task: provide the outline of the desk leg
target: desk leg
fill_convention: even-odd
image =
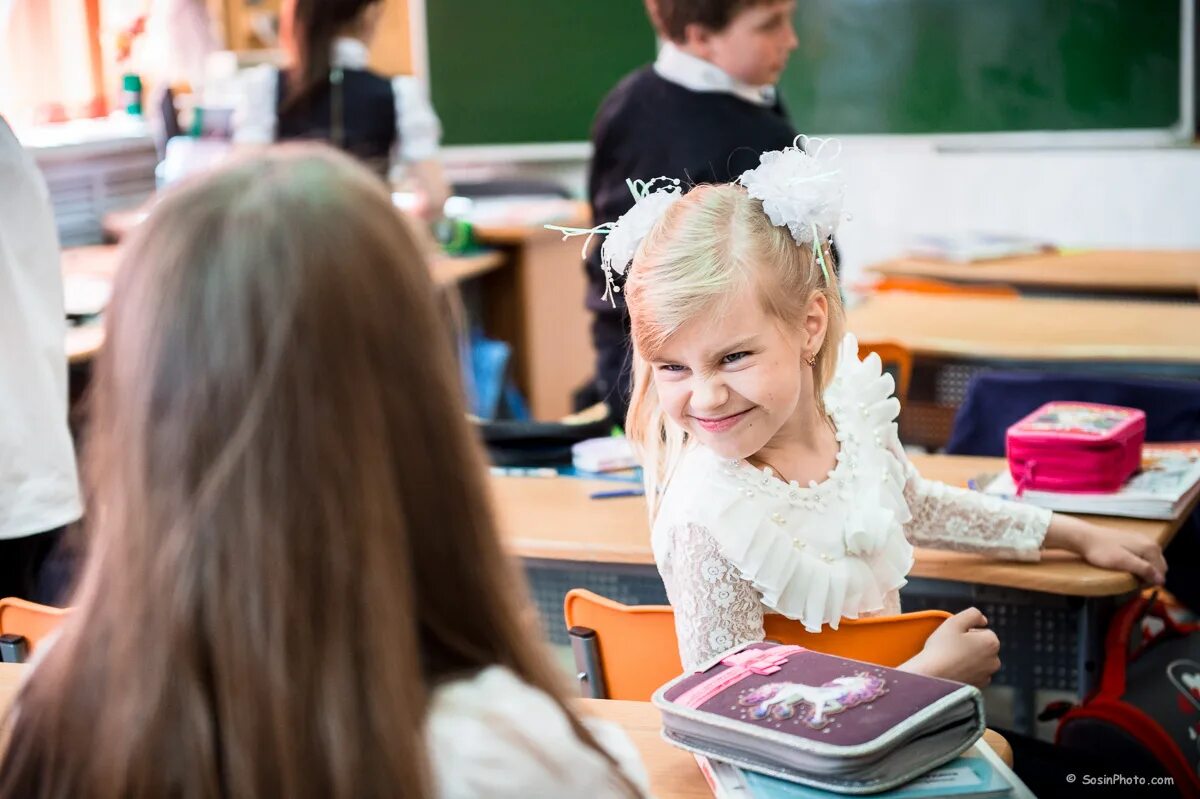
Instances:
[[[1108,625],[1117,607],[1127,601],[1133,594],[1117,597],[1093,597],[1085,599],[1078,618],[1077,671],[1079,681],[1078,686],[1078,697],[1082,702],[1097,686],[1104,661],[1104,648]]]

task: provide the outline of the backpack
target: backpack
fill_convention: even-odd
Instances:
[[[1083,702],[1064,713],[1057,729],[1056,744],[1069,749],[1082,750],[1112,765],[1112,779],[1124,779],[1135,796],[1139,785],[1149,786],[1155,778],[1171,777],[1179,796],[1200,798],[1200,624],[1177,622],[1156,593],[1131,600],[1114,614],[1106,636],[1105,657],[1098,687]],[[1154,795],[1168,795],[1161,784],[1153,786]]]

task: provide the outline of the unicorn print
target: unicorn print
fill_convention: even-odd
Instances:
[[[749,714],[752,719],[761,720],[769,717],[778,720],[790,719],[799,712],[799,720],[811,728],[821,729],[829,724],[833,716],[847,709],[876,699],[887,692],[886,681],[880,677],[864,673],[836,678],[819,686],[793,682],[779,682],[763,684],[739,697],[739,704],[751,707]]]

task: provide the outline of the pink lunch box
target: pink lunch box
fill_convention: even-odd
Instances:
[[[1043,491],[1074,493],[1103,493],[1116,491],[1139,469],[1146,427],[1145,413],[1139,409],[1080,402],[1050,402],[1007,429],[1007,454],[1010,470],[1019,494],[1028,489]]]

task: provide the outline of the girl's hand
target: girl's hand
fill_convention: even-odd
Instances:
[[[998,636],[991,630],[986,628],[987,621],[981,611],[973,607],[959,613],[944,621],[927,640],[922,652],[901,666],[902,670],[966,683],[981,688],[987,686],[1000,666]]]
[[[1056,513],[1052,518],[1043,546],[1067,549],[1080,555],[1090,564],[1101,568],[1129,572],[1147,584],[1163,585],[1167,566],[1160,546],[1145,536],[1107,528],[1069,516],[1063,516]]]

